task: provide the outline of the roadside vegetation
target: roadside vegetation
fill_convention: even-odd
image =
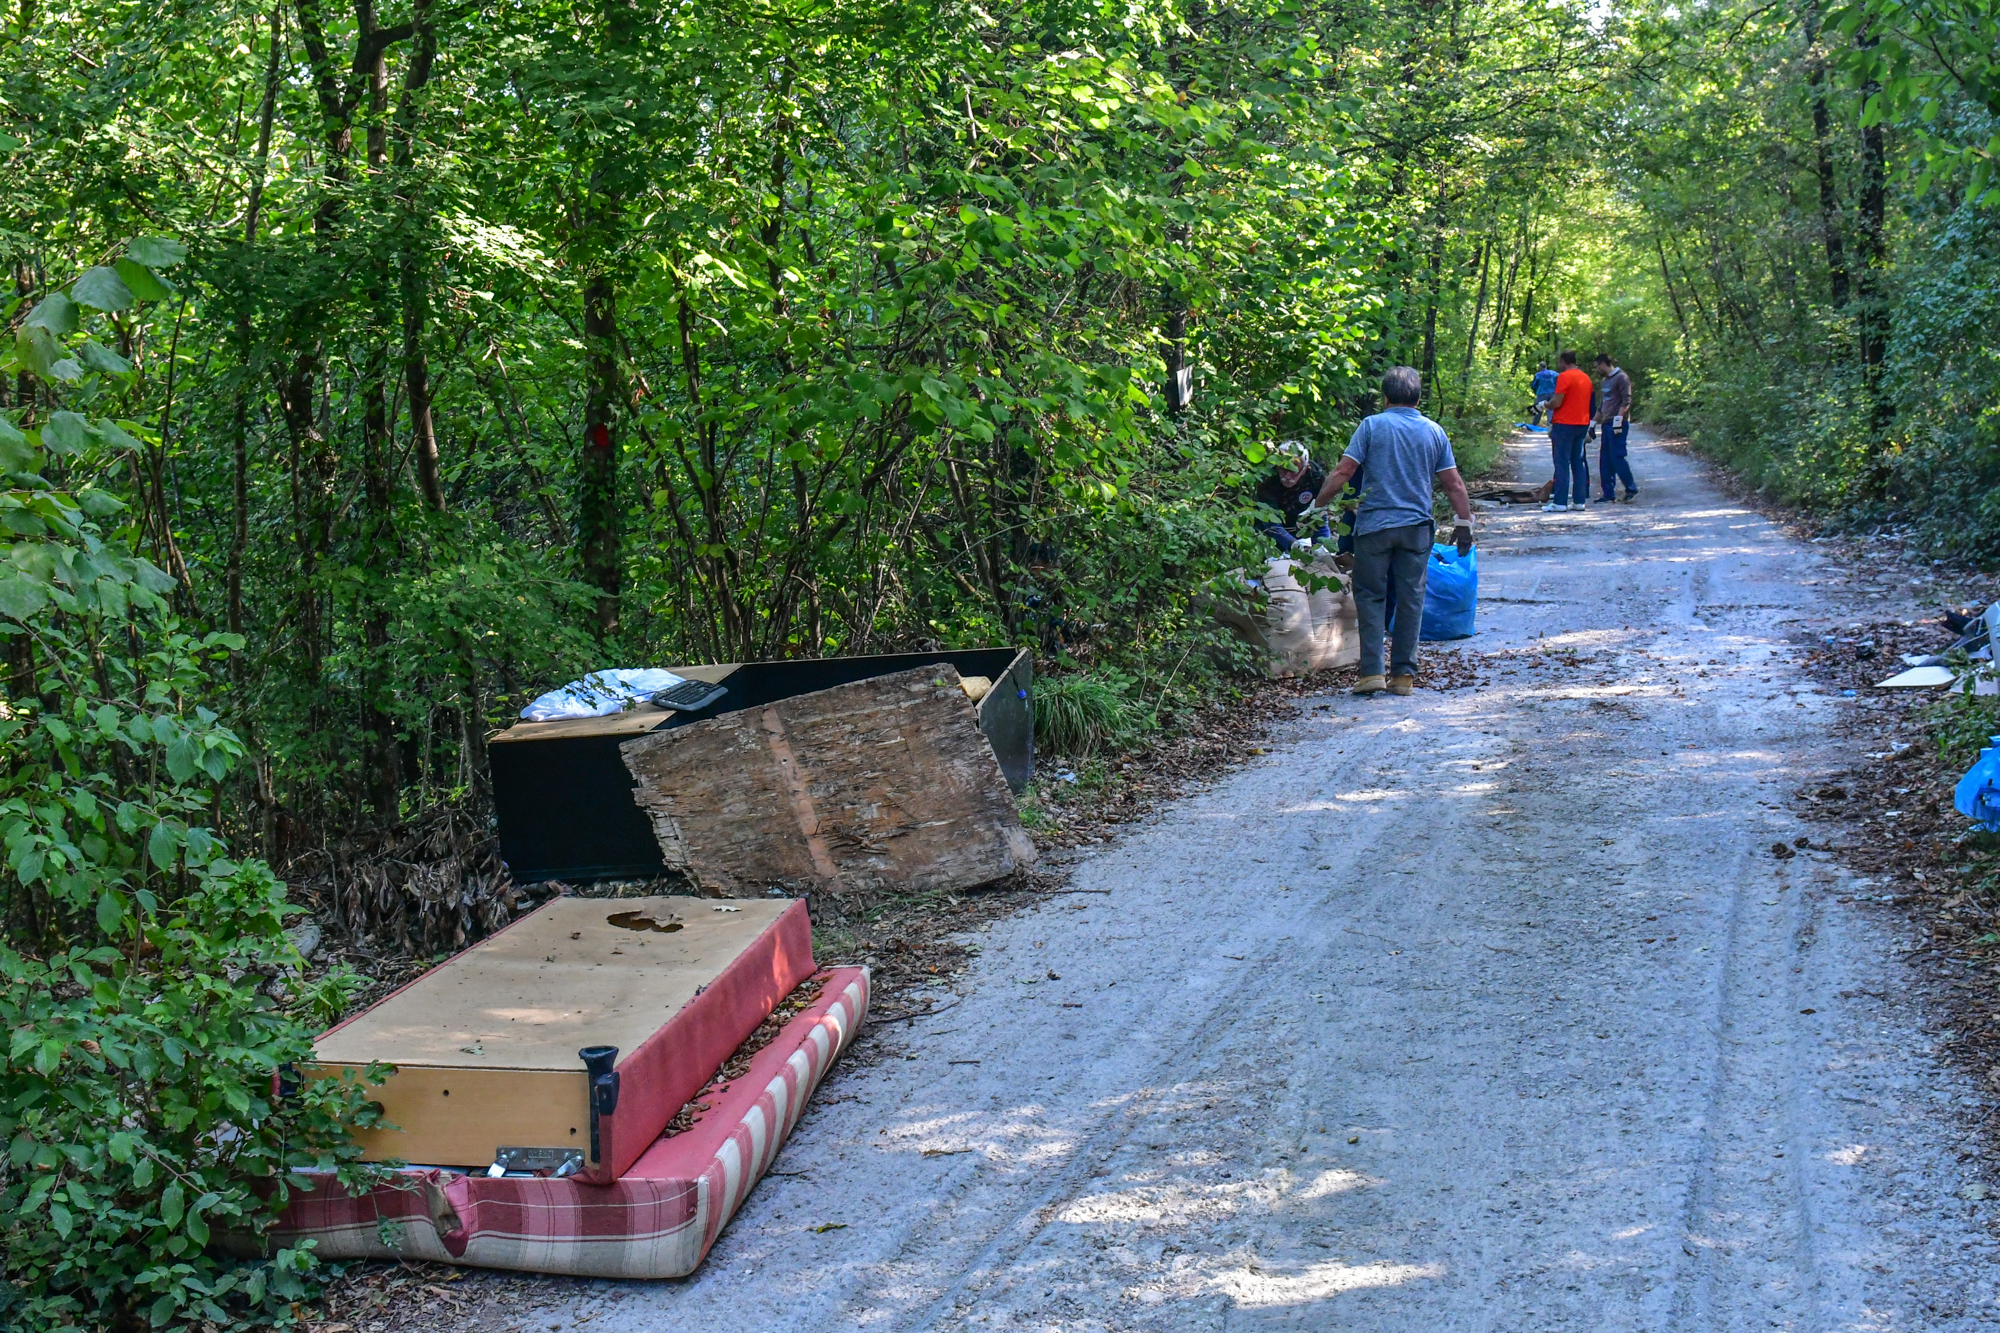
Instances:
[[[1995,554],[1993,90],[1991,19],[1870,0],[1843,11],[1370,1],[1357,7],[815,4],[354,5],[22,0],[0,16],[0,511],[11,545],[1,572],[0,1003],[11,1035],[0,1073],[0,1324],[27,1329],[283,1325],[316,1280],[310,1252],[253,1256],[292,1165],[344,1163],[364,1092],[288,1076],[356,982],[299,955],[301,922],[431,958],[497,923],[484,738],[537,693],[591,668],[1020,643],[1038,648],[1040,734],[1094,782],[1149,745],[1192,773],[1242,745],[1212,713],[1249,665],[1202,609],[1209,590],[1264,554],[1249,499],[1275,440],[1300,437],[1331,462],[1390,364],[1415,364],[1469,474],[1491,466],[1536,362],[1563,346],[1618,351],[1640,381],[1640,406],[1786,497],[1857,522],[1917,523],[1942,551]],[[448,844],[422,904],[385,868]],[[334,898],[364,871],[380,889],[351,921]]]

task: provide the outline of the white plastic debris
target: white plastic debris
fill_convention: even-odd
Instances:
[[[1940,666],[1918,666],[1909,669],[1878,683],[1877,688],[1932,688],[1951,684],[1956,677],[1950,668]]]
[[[557,690],[541,695],[522,710],[521,717],[529,722],[604,716],[621,712],[633,704],[682,682],[683,678],[665,669],[644,668],[640,669],[613,669],[594,672]]]

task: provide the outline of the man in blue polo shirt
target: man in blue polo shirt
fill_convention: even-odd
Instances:
[[[1558,373],[1549,368],[1546,361],[1542,361],[1531,382],[1534,405],[1531,410],[1530,421],[1534,426],[1547,426],[1550,409],[1550,401],[1555,391]]]
[[[1410,695],[1416,683],[1416,656],[1428,565],[1435,535],[1432,511],[1434,487],[1443,487],[1457,516],[1452,539],[1462,556],[1472,549],[1473,523],[1469,498],[1444,429],[1417,410],[1421,389],[1421,375],[1409,366],[1395,366],[1381,380],[1386,410],[1362,420],[1341,460],[1319,492],[1316,504],[1325,507],[1365,465],[1366,472],[1354,524],[1354,582],[1360,643],[1360,678],[1354,693]],[[1399,612],[1394,629],[1389,679],[1383,676],[1384,621],[1391,584]]]

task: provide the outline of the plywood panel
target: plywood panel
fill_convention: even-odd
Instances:
[[[687,871],[705,890],[748,898],[776,888],[820,887],[848,895],[897,888],[951,889],[991,881],[1033,861],[1034,855],[1001,769],[951,666],[939,664],[845,684],[642,736],[620,746],[669,866]]]
[[[404,1066],[372,1095],[395,1128],[358,1131],[354,1136],[368,1162],[398,1159],[418,1164],[476,1167],[491,1163],[500,1147],[576,1148],[588,1155],[590,1144],[586,1076],[579,1063],[573,1071],[448,1068]],[[353,1066],[321,1065],[315,1074],[336,1077]]]
[[[784,912],[791,903],[774,900],[725,905],[691,897],[656,897],[641,899],[561,898],[423,976],[393,996],[317,1039],[316,1056],[324,1063],[362,1065],[372,1060],[455,1069],[536,1069],[568,1072],[580,1069],[577,1051],[586,1045],[613,1045],[628,1053],[660,1028]],[[611,919],[634,914],[667,929],[633,929],[614,924]]]
[[[690,896],[640,899],[559,898],[317,1039],[315,1077],[361,1070],[372,1061],[393,1064],[397,1070],[373,1095],[395,1127],[358,1134],[366,1160],[400,1159],[420,1163],[474,1167],[488,1164],[501,1146],[590,1149],[590,1116],[579,1048],[598,1044],[619,1047],[621,1068],[706,990],[718,1002],[730,999],[709,988],[794,904],[782,901],[717,904]],[[620,1107],[626,1118],[662,1122],[676,1107]],[[685,1072],[697,1087],[708,1068]],[[788,974],[771,986],[794,985]]]

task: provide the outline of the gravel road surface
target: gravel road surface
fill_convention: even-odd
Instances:
[[[1910,1330],[2000,1327],[1989,1211],[1968,1147],[1988,1102],[1961,1074],[1939,1064],[1898,957],[1911,944],[1881,894],[1811,849],[1780,859],[1771,848],[1811,833],[1786,810],[1789,793],[1842,760],[1826,733],[1836,707],[1791,666],[1786,636],[1844,616],[1819,556],[1707,482],[1696,462],[1638,438],[1639,502],[1559,515],[1513,510],[1481,514],[1481,689],[1370,700],[1317,699],[1267,756],[1081,859],[1067,894],[985,931],[978,960],[930,1018],[889,1030],[889,1059],[839,1072],[695,1278],[656,1285],[578,1284],[526,1330],[1148,1330]],[[1521,475],[1546,476],[1546,452],[1522,445]]]

